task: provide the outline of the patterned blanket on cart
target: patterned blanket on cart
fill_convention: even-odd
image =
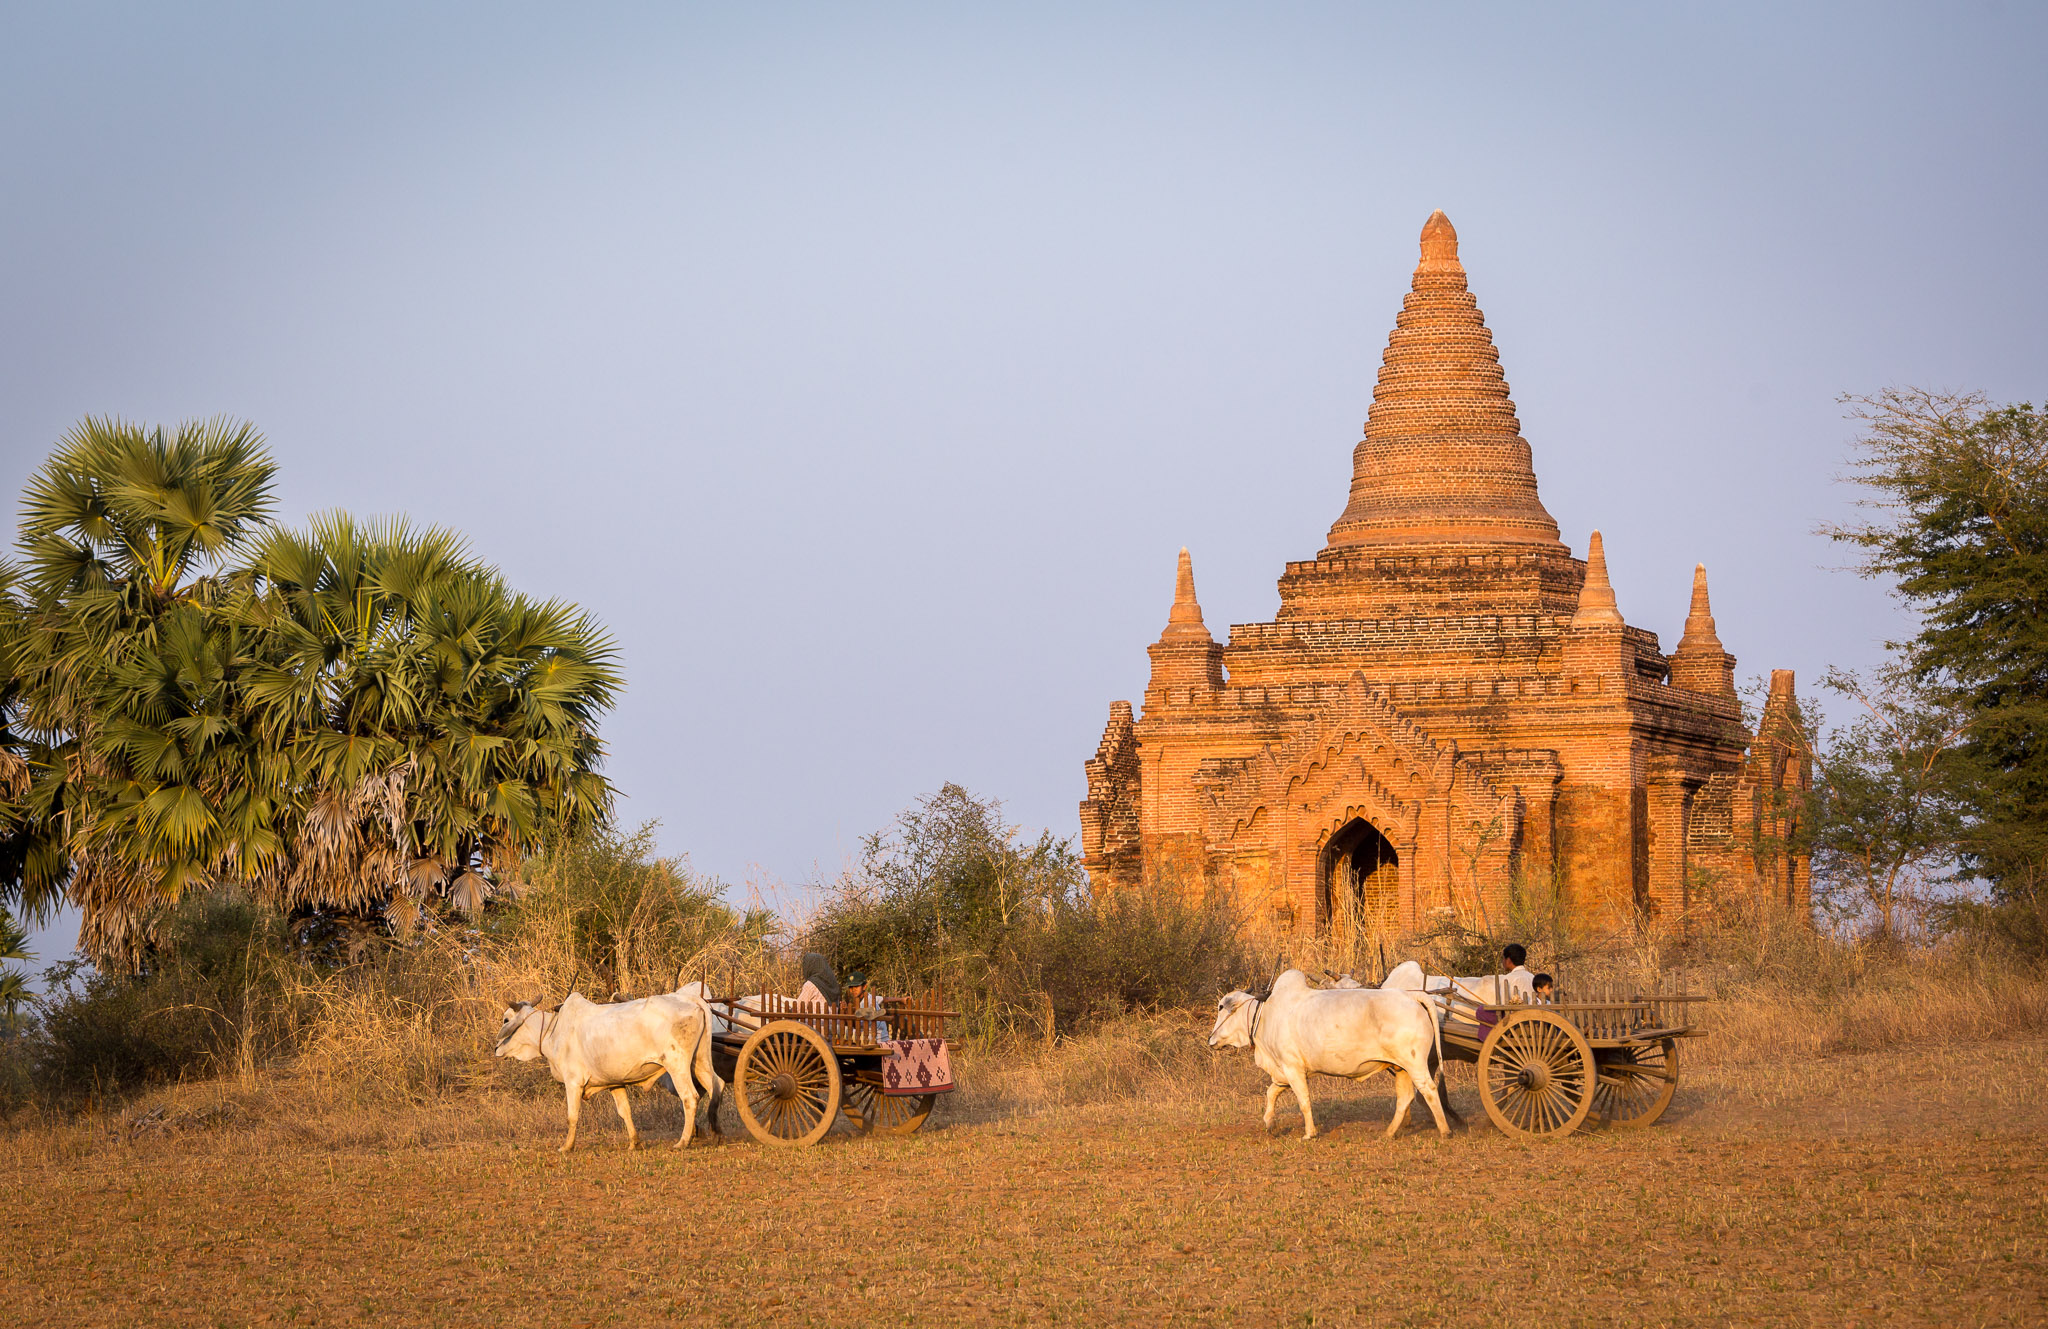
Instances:
[[[954,1087],[947,1047],[944,1038],[896,1039],[887,1044],[889,1050],[883,1064],[883,1092],[887,1095],[907,1096],[951,1091]]]

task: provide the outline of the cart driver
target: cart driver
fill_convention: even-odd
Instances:
[[[1534,996],[1535,980],[1536,976],[1526,965],[1527,949],[1517,941],[1505,945],[1502,953],[1508,969],[1501,982],[1512,1000],[1527,1002]]]
[[[883,1002],[879,995],[871,992],[868,977],[864,971],[856,970],[849,973],[843,981],[844,999],[853,1006],[857,1014],[878,1021],[873,1034],[877,1042],[889,1041],[889,1026],[884,1022],[880,1022],[884,1012]]]

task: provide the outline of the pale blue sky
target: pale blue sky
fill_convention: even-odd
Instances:
[[[1432,208],[1448,211],[1501,352],[1548,506],[1577,552],[1602,528],[1623,613],[1675,642],[1695,560],[1708,564],[1722,637],[1743,671],[1867,664],[1898,622],[1881,591],[1841,573],[1814,523],[1843,513],[1841,394],[1906,383],[2043,396],[2048,11],[2039,6],[991,6],[8,6],[0,9],[0,485],[11,496],[61,432],[87,412],[166,422],[223,412],[255,421],[277,454],[288,516],[336,505],[460,527],[523,588],[586,603],[619,637],[631,690],[607,730],[626,819],[661,818],[665,845],[733,883],[834,872],[863,833],[946,779],[1004,798],[1017,819],[1068,834],[1110,700],[1137,697],[1186,543],[1211,627],[1270,617],[1284,560],[1312,557],[1340,508],[1379,358]]]

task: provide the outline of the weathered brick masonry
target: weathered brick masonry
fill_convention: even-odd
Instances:
[[[1573,557],[1544,506],[1495,346],[1465,278],[1452,225],[1439,211],[1423,227],[1420,262],[1384,355],[1346,505],[1315,560],[1287,564],[1274,622],[1236,625],[1219,645],[1203,622],[1186,549],[1167,626],[1154,644],[1141,717],[1118,700],[1093,760],[1081,813],[1085,862],[1098,884],[1232,884],[1293,928],[1326,928],[1348,894],[1380,925],[1414,929],[1439,910],[1500,918],[1511,886],[1557,891],[1576,915],[1595,926],[1696,916],[1733,891],[1762,896],[1805,914],[1807,863],[1784,849],[1811,778],[1797,747],[1776,738],[1798,714],[1791,672],[1775,671],[1759,734],[1746,733],[1733,682],[1735,662],[1717,639],[1703,567],[1696,571],[1685,632],[1669,657],[1654,634],[1624,622],[1609,582],[1599,532],[1591,534],[1585,562]]]

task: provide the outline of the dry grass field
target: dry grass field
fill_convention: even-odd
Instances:
[[[769,1150],[740,1136],[675,1152],[676,1112],[648,1097],[637,1115],[653,1147],[628,1155],[608,1106],[593,1102],[578,1153],[558,1157],[561,1108],[537,1067],[505,1067],[495,1085],[410,1108],[356,1105],[286,1081],[189,1085],[85,1121],[17,1124],[0,1142],[10,1187],[0,1226],[0,1317],[33,1324],[1014,1324],[2043,1324],[2048,1313],[2048,1040],[2037,1033],[1859,1052],[1700,1054],[1661,1126],[1537,1146],[1506,1141],[1485,1122],[1465,1067],[1453,1067],[1454,1102],[1470,1124],[1445,1141],[1414,1124],[1395,1141],[1379,1138],[1392,1104],[1385,1078],[1362,1088],[1319,1080],[1323,1138],[1262,1133],[1247,1055],[1211,1057],[1189,1021],[1141,1020],[1036,1059],[968,1062],[962,1089],[919,1138],[873,1142],[834,1135],[812,1151]]]

